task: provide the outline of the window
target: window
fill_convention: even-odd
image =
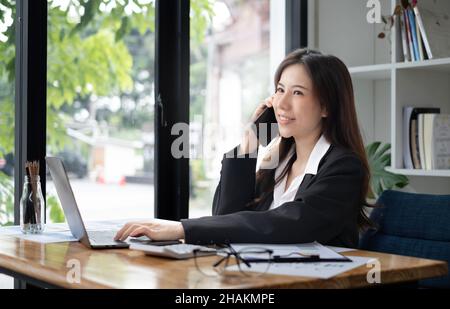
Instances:
[[[240,143],[243,129],[257,105],[270,95],[273,90],[272,81],[274,68],[273,63],[279,63],[277,58],[284,57],[284,12],[279,1],[261,0],[238,1],[230,0],[210,1],[208,25],[207,31],[201,32],[195,31],[196,15],[191,20],[191,56],[190,79],[190,145],[191,149],[190,164],[191,174],[190,217],[197,217],[211,214],[211,206],[215,189],[218,184],[223,154]],[[191,0],[191,10],[196,8],[203,1]],[[277,42],[271,31],[279,35],[283,40]]]
[[[0,3],[0,225],[11,225],[14,221],[14,164],[14,120],[15,104],[14,100],[15,96],[15,49],[14,34],[15,2],[3,0]]]
[[[65,164],[82,215],[85,220],[126,219],[152,217],[154,209],[153,171],[154,123],[154,32],[155,2],[150,0],[130,1],[82,1],[52,0],[48,6],[47,84],[47,153],[61,157]],[[48,222],[63,221],[62,214],[54,187],[49,176],[47,182],[47,203],[49,210]]]
[[[0,3],[0,226],[5,225],[12,225],[14,222],[14,145],[15,93],[15,46],[14,37],[15,1],[1,0]],[[0,288],[13,288],[13,279],[4,275],[0,275]]]

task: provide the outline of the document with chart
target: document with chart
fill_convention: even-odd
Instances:
[[[304,257],[309,256],[318,256],[325,261],[311,262],[306,262],[278,263],[274,262],[268,263],[253,263],[249,267],[241,263],[241,270],[244,266],[246,272],[265,272],[269,274],[295,276],[313,277],[325,279],[333,277],[339,274],[366,264],[370,262],[373,258],[368,257],[346,256],[352,261],[340,262],[328,262],[325,260],[332,260],[342,258],[341,254],[317,242],[312,243],[280,245],[276,244],[232,244],[233,249],[239,252],[244,252],[248,248],[263,248],[273,250],[272,256],[300,256]],[[227,271],[240,271],[237,265],[227,267]]]

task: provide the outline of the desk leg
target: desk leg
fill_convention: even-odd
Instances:
[[[387,288],[392,289],[417,289],[420,287],[418,281],[411,281],[409,282],[392,283],[388,284],[379,284],[368,286],[365,288],[372,289],[370,288],[379,289],[383,289]]]
[[[54,285],[31,277],[24,274],[9,270],[9,269],[4,268],[0,267],[0,273],[1,273],[14,278],[14,289],[33,289],[37,288],[41,289],[48,288],[61,288],[59,287]]]
[[[14,289],[41,289],[43,288],[36,285],[34,285],[24,280],[22,280],[14,278]]]

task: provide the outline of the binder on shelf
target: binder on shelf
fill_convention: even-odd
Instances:
[[[417,119],[416,119],[412,121],[411,122],[410,147],[413,164],[413,168],[415,169],[419,169],[421,168],[420,164],[418,148],[418,143],[417,145],[418,140],[418,136]]]
[[[410,137],[412,129],[411,126],[410,121],[412,112],[414,108],[414,107],[409,106],[405,106],[404,108],[403,106],[403,157],[404,167],[407,169],[413,169],[414,167],[412,159],[412,156],[410,144]]]
[[[409,140],[409,145],[404,147],[404,152],[409,148],[412,164],[414,169],[425,169],[425,159],[423,133],[423,118],[423,114],[428,114],[432,113],[439,114],[440,112],[440,108],[413,107],[404,107],[404,113],[409,113],[406,109],[411,108],[408,121],[406,114],[404,114],[404,129],[409,122],[409,139],[405,135],[403,136]],[[410,165],[404,164],[405,168],[409,168]],[[422,118],[421,123],[419,124],[419,117]],[[404,153],[404,162],[407,163],[405,159],[406,154]],[[404,140],[404,145],[406,144]]]

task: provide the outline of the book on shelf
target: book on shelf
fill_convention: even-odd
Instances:
[[[423,45],[425,49],[427,58],[432,60],[433,56],[430,46],[427,34],[426,33],[423,21],[421,16],[420,11],[417,5],[417,1],[413,1],[413,10],[415,14],[416,21],[418,26],[420,35],[423,42]]]
[[[412,157],[410,143],[410,135],[412,130],[410,121],[411,117],[411,114],[414,108],[415,107],[408,106],[404,106],[403,109],[403,157],[404,167],[408,169],[413,169],[414,167],[412,160]]]
[[[450,114],[441,114],[433,116],[432,129],[432,145],[431,149],[432,165],[432,169],[450,169]]]
[[[416,61],[414,53],[413,43],[412,38],[412,34],[410,25],[410,21],[407,10],[405,9],[403,9],[403,14],[405,22],[405,28],[407,40],[411,61]]]
[[[420,163],[418,149],[418,143],[417,145],[418,140],[417,131],[418,133],[417,126],[417,119],[413,120],[415,121],[411,121],[410,137],[409,141],[410,141],[409,147],[411,155],[411,159],[413,164],[413,169],[419,169],[421,168]],[[405,167],[408,168],[410,167]]]
[[[426,169],[425,159],[424,134],[424,114],[418,114],[417,123],[417,130],[418,130],[417,134],[418,138],[418,143],[417,141],[419,156],[420,168],[422,169]]]
[[[394,18],[396,35],[396,42],[397,40],[396,47],[396,55],[397,59],[396,60],[397,62],[401,62],[408,61],[407,56],[405,52],[405,42],[402,41],[405,39],[402,35],[402,25],[401,16],[395,14]]]
[[[404,167],[408,169],[426,169],[426,157],[424,143],[424,121],[423,114],[440,114],[440,108],[435,108],[417,107],[407,106],[403,108],[403,155]]]
[[[424,162],[425,170],[431,170],[432,168],[432,160],[433,162],[432,155],[432,150],[433,128],[433,122],[437,114],[422,114],[423,116],[423,144]]]
[[[398,59],[399,62],[404,61],[411,61],[411,57],[409,49],[407,32],[405,18],[404,14],[403,13],[398,16],[397,20],[399,20],[400,25],[399,29],[401,34],[397,36],[398,44],[401,42],[402,49],[403,53],[403,61],[402,59]]]
[[[410,1],[406,1],[405,6],[401,6],[401,11],[396,16],[398,20],[395,25],[397,28],[397,61],[422,61],[426,59],[443,58],[450,56],[450,1],[446,0],[414,0]]]
[[[438,169],[450,169],[450,115],[440,114],[419,114],[419,124],[422,117],[423,119],[423,141],[424,165],[423,169],[427,170]]]
[[[409,7],[406,9],[410,24],[410,28],[412,40],[412,44],[413,48],[414,56],[415,61],[419,61],[420,59],[418,41],[418,39],[416,31],[416,26],[414,14],[411,8],[412,7]]]
[[[450,57],[450,1],[446,0],[439,0],[425,1],[421,0],[419,1],[413,1],[413,7],[415,18],[418,24],[428,59]]]
[[[419,58],[421,61],[425,60],[425,56],[423,50],[423,42],[422,37],[419,26],[416,16],[414,16],[415,20],[416,31],[417,37],[417,41],[419,54]],[[414,15],[414,10],[413,13]]]

